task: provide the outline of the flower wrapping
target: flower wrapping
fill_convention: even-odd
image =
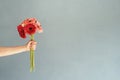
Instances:
[[[40,22],[38,22],[36,18],[29,18],[25,19],[22,23],[17,26],[17,29],[20,37],[24,39],[27,37],[28,34],[30,36],[30,40],[34,40],[34,35],[37,31],[39,33],[43,32],[43,30],[41,26]],[[34,51],[31,47],[30,49],[30,72],[33,72],[34,71],[35,63],[34,59],[35,59],[34,55]]]

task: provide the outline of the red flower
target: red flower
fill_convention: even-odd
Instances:
[[[38,21],[35,23],[37,28],[37,32],[39,32],[39,33],[43,32],[43,30],[40,23]]]
[[[40,23],[38,22],[36,18],[28,18],[26,19],[20,24],[24,27],[29,24],[33,24],[36,28],[37,32],[39,32],[39,33],[43,32],[43,30]]]
[[[33,24],[37,22],[36,18],[28,18],[24,20],[21,24],[27,25],[28,24]]]
[[[26,38],[26,33],[25,35],[24,26],[23,28],[20,24],[18,27],[17,25],[17,29],[21,38]]]
[[[30,35],[35,34],[36,30],[36,28],[34,24],[27,24],[24,28],[26,33]]]

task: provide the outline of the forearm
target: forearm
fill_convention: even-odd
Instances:
[[[15,46],[13,47],[0,47],[0,57],[5,56],[11,55],[23,52],[27,51],[27,50],[26,46]]]

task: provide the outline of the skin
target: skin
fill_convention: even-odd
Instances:
[[[36,48],[36,44],[38,44],[34,41],[29,41],[28,43],[22,46],[18,46],[4,47],[0,47],[0,57],[12,55],[24,52],[29,51],[30,51],[30,49],[31,47],[34,51]]]

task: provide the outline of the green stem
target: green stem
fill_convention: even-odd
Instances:
[[[34,51],[31,47],[30,52],[30,72],[33,72],[34,70],[35,65],[34,62]],[[34,35],[31,35],[30,38],[32,40],[34,40]]]
[[[31,40],[34,40],[34,35],[32,35],[34,34],[30,35]]]
[[[30,50],[30,71],[31,73],[33,69],[32,68],[32,50]]]

